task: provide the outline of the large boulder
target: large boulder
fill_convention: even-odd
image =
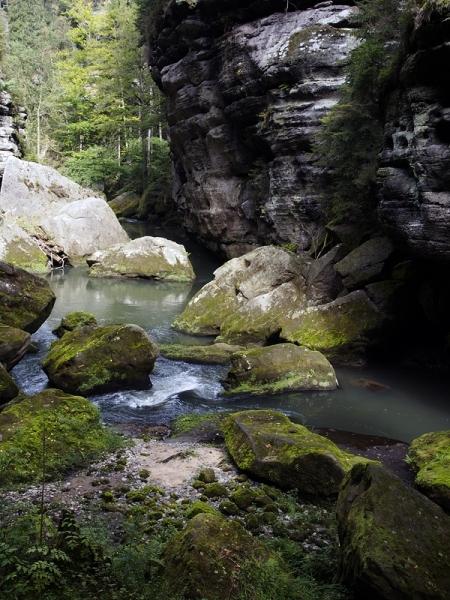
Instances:
[[[27,351],[31,343],[31,336],[29,333],[17,328],[0,324],[0,363],[4,364],[7,369],[11,369],[16,364],[17,364]]]
[[[24,229],[14,222],[7,222],[4,220],[0,220],[0,261],[5,262],[32,272],[46,274],[50,269],[48,256],[41,248],[35,238]]]
[[[25,223],[27,230],[62,249],[72,262],[76,262],[97,250],[106,248],[116,243],[128,241],[128,237],[104,198],[93,197],[93,192],[83,188],[74,182],[58,173],[55,169],[35,163],[23,161],[13,157],[7,160],[0,195],[0,209],[4,214],[5,223]]]
[[[49,352],[43,362],[43,367],[51,383],[63,390],[72,393],[90,394],[120,389],[139,388],[147,388],[150,384],[149,377],[158,354],[158,349],[144,330],[136,325],[110,325],[99,327],[82,327],[67,333],[51,345]]]
[[[433,500],[442,506],[446,511],[450,512],[450,430],[444,431],[427,433],[419,437],[412,441],[408,451],[408,461],[417,472],[415,482],[419,489]]]
[[[337,509],[338,525],[341,548],[341,578],[354,587],[358,598],[379,598],[385,600],[413,599],[418,600],[447,600],[450,587],[450,519],[438,506],[377,464],[361,464],[355,466],[348,475],[339,494]]]
[[[291,391],[307,391],[316,390],[323,391],[336,389],[338,384],[334,369],[327,359],[319,352],[291,344],[279,344],[272,346],[243,350],[231,356],[231,368],[224,383],[228,394],[246,393],[251,394],[273,394]]]
[[[47,281],[18,268],[0,262],[0,323],[24,330],[31,333],[35,332],[49,316],[56,299]]]
[[[129,238],[106,201],[100,198],[92,197],[72,202],[55,209],[52,214],[44,216],[40,223],[42,228],[50,239],[63,248],[72,263],[83,262],[82,259],[96,251],[108,248],[119,242],[127,242]]]
[[[277,332],[293,307],[305,305],[305,295],[307,262],[284,249],[273,246],[266,246],[253,251],[241,257],[229,261],[214,272],[214,280],[203,287],[193,298],[180,316],[175,320],[174,327],[186,333],[197,335],[221,335],[221,341],[244,345],[255,342],[263,342]]]
[[[213,600],[226,600],[237,596],[239,589],[239,577],[245,562],[250,560],[258,562],[263,569],[265,562],[277,560],[265,547],[262,543],[247,533],[238,522],[227,519],[220,515],[201,513],[190,519],[184,530],[177,534],[168,546],[165,555],[165,574],[176,597]]]
[[[19,394],[19,390],[15,382],[7,371],[5,367],[0,363],[0,406],[12,400]]]
[[[0,412],[0,485],[42,481],[43,471],[42,451],[45,439],[45,479],[61,476],[64,471],[78,467],[99,458],[103,453],[116,449],[121,443],[119,437],[102,425],[99,410],[93,403],[82,397],[69,395],[57,389],[48,389],[40,393],[29,397],[21,395]]]
[[[160,344],[160,349],[161,355],[168,359],[200,364],[218,364],[222,365],[229,364],[231,359],[232,355],[244,349],[242,347],[223,343],[215,343],[208,345],[198,345],[170,344]]]
[[[110,201],[109,205],[114,212],[118,218],[127,218],[134,217],[138,216],[139,212],[140,204],[141,200],[140,196],[133,191],[127,191],[117,196]]]
[[[290,319],[286,320],[281,331],[282,338],[322,352],[331,359],[348,363],[359,361],[364,349],[369,344],[369,337],[382,323],[383,315],[362,290],[358,290],[324,305],[308,308],[291,313]]]
[[[163,238],[146,236],[128,242],[115,245],[106,250],[96,252],[86,260],[90,266],[90,277],[137,277],[179,282],[192,281],[195,276],[188,254],[183,246],[175,242]]]
[[[386,237],[377,237],[369,240],[353,250],[340,261],[336,263],[335,268],[338,273],[343,277],[343,283],[347,289],[353,289],[371,280],[382,273],[386,261],[392,253],[394,249],[392,242]]]
[[[59,325],[52,332],[59,338],[63,337],[64,334],[70,331],[72,331],[78,328],[88,326],[97,326],[97,321],[94,314],[83,311],[77,311],[69,313],[64,317],[63,317]]]
[[[304,495],[318,497],[328,497],[337,495],[342,481],[347,472],[356,464],[366,459],[341,451],[335,444],[323,436],[313,433],[303,426],[295,424],[283,414],[270,410],[252,410],[232,414],[226,417],[223,423],[226,446],[237,466],[242,470],[257,478],[261,479],[285,489],[296,489]]]

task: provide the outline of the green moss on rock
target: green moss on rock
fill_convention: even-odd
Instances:
[[[300,312],[285,323],[280,336],[288,340],[322,352],[330,358],[353,354],[358,355],[361,348],[367,345],[367,336],[381,325],[382,315],[363,291],[356,291],[332,302],[318,307],[312,307]]]
[[[15,382],[9,374],[4,366],[0,362],[0,405],[8,402],[15,398],[19,394],[19,390]]]
[[[114,450],[122,444],[121,438],[102,425],[98,409],[85,398],[69,395],[59,390],[50,389],[30,397],[20,396],[0,412],[0,484],[4,485],[13,483],[38,481],[42,479],[42,454],[45,450],[45,478],[50,479],[72,468],[80,466],[101,456],[104,452]]]
[[[256,477],[285,489],[295,488],[305,495],[319,497],[333,496],[338,493],[340,485],[346,473],[358,462],[368,462],[363,458],[343,451],[328,439],[312,432],[300,425],[295,424],[283,414],[270,410],[252,410],[228,415],[223,424],[226,446],[238,468]]]
[[[24,355],[29,349],[31,342],[31,335],[23,330],[5,325],[0,325],[0,363],[3,363],[7,369],[11,369]]]
[[[210,600],[227,600],[238,596],[240,589],[240,579],[245,562],[251,559],[260,564],[262,568],[270,561],[277,560],[263,544],[248,534],[241,525],[220,515],[200,514],[190,520],[185,529],[170,542],[165,553],[165,575],[172,588],[172,593],[188,598],[204,598]]]
[[[91,313],[83,311],[75,311],[67,314],[61,321],[59,326],[52,331],[56,336],[60,338],[69,331],[72,331],[78,328],[87,326],[91,326],[93,327],[97,325],[97,321],[95,316]]]
[[[291,344],[278,344],[273,346],[244,350],[233,355],[231,361],[231,368],[224,383],[228,395],[241,393],[254,394],[273,394],[291,391],[328,390],[335,390],[337,386],[336,375],[332,366],[329,362],[320,352],[314,351]]]
[[[59,340],[53,343],[43,363],[43,367],[52,384],[72,393],[91,393],[117,389],[144,388],[150,386],[149,377],[158,354],[157,347],[142,328],[134,325],[110,325],[96,328],[83,327],[67,333]]]
[[[217,510],[212,506],[206,502],[200,500],[196,500],[189,505],[186,510],[186,518],[191,519],[200,514],[208,514],[215,515],[219,514]]]
[[[35,332],[49,316],[53,307],[56,298],[49,285],[46,281],[24,270],[0,262],[0,323],[24,330],[31,333]]]
[[[242,347],[221,343],[217,343],[205,346],[199,345],[190,346],[181,344],[164,344],[160,345],[160,352],[163,357],[173,360],[178,360],[190,363],[207,364],[229,364],[232,355],[236,352],[242,350]]]
[[[419,489],[422,491],[434,501],[441,505],[446,511],[450,512],[450,431],[444,431],[427,433],[419,437],[412,441],[408,451],[408,461],[417,472],[415,482]]]
[[[448,541],[450,537],[450,519],[438,506],[377,464],[359,464],[354,467],[345,479],[338,500],[337,511],[341,552],[341,579],[351,585],[355,590],[356,597],[373,597],[394,600],[401,598],[414,598],[426,600],[443,600],[447,598],[450,587],[450,553]]]

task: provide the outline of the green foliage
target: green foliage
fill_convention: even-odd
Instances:
[[[378,154],[381,149],[383,137],[382,110],[382,100],[389,82],[396,72],[402,52],[405,35],[411,20],[411,6],[410,2],[400,3],[395,0],[361,0],[358,4],[360,12],[357,18],[361,25],[358,33],[361,43],[352,53],[347,72],[347,82],[343,90],[341,101],[326,116],[316,146],[321,164],[329,174],[328,181],[328,209],[331,222],[354,222],[370,228],[375,206],[375,186]]]
[[[100,146],[92,146],[83,150],[71,153],[65,162],[62,171],[64,174],[73,179],[83,186],[92,187],[99,186],[103,189],[109,189],[117,185],[121,175],[122,169],[118,164],[116,159],[112,158],[107,148]]]

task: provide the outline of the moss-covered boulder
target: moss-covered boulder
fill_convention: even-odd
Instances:
[[[129,242],[116,245],[106,250],[98,251],[87,259],[90,269],[90,277],[118,277],[143,278],[179,282],[189,282],[195,279],[194,271],[187,252],[183,246],[167,239],[147,236],[133,240]]]
[[[8,221],[4,220],[0,225],[0,261],[1,261],[37,274],[46,274],[50,270],[48,257],[38,244],[35,238],[13,220],[9,219]]]
[[[109,325],[95,328],[83,327],[67,333],[59,340],[53,343],[43,363],[43,367],[52,384],[68,392],[89,394],[120,389],[145,388],[150,385],[149,376],[153,369],[158,353],[158,348],[143,329],[134,325]]]
[[[133,191],[128,191],[122,193],[114,198],[109,202],[109,205],[112,209],[118,218],[126,218],[135,217],[139,214],[140,200],[140,196]]]
[[[221,335],[221,341],[245,346],[251,343],[261,343],[280,329],[280,324],[286,317],[293,306],[305,306],[305,293],[307,262],[288,251],[274,246],[266,246],[253,251],[243,256],[229,261],[215,271],[213,281],[204,286],[190,302],[183,312],[174,322],[174,328],[195,335]]]
[[[256,561],[263,569],[266,562],[277,560],[262,543],[249,535],[241,525],[218,514],[210,514],[202,513],[191,519],[184,530],[173,539],[167,548],[165,556],[166,565],[165,574],[172,587],[172,592],[186,598],[214,600],[228,600],[239,595],[241,573],[247,561]]]
[[[32,397],[20,396],[0,412],[0,484],[40,481],[42,477],[42,461],[43,444],[45,438],[45,478],[50,479],[69,469],[82,465],[101,456],[104,452],[118,448],[122,443],[121,438],[102,425],[99,410],[85,398],[69,395],[57,389],[48,389]]]
[[[4,404],[12,400],[19,394],[19,390],[15,382],[9,374],[4,366],[0,362],[0,405]]]
[[[369,299],[364,291],[360,290],[341,297],[330,303],[315,307],[310,307],[305,310],[292,314],[290,319],[284,323],[281,333],[282,338],[322,352],[331,359],[338,359],[347,363],[358,359],[369,342],[369,335],[381,326],[383,317],[377,308]]]
[[[29,333],[17,328],[0,324],[0,363],[3,363],[7,369],[11,369],[16,364],[17,364],[27,351],[31,343],[31,336]]]
[[[244,393],[249,394],[273,394],[291,391],[332,390],[337,389],[337,380],[335,372],[331,364],[321,353],[291,344],[279,344],[272,346],[244,350],[234,354],[231,358],[231,368],[224,383],[228,394]]]
[[[68,314],[62,319],[59,326],[52,331],[56,336],[60,338],[66,333],[74,330],[81,327],[90,326],[95,327],[97,324],[96,316],[91,313],[82,311],[76,311]]]
[[[31,333],[35,332],[49,316],[53,307],[56,298],[49,285],[46,281],[28,272],[5,263],[0,262],[0,323],[21,329]]]
[[[241,346],[231,345],[223,343],[217,343],[209,345],[195,345],[191,346],[182,344],[160,344],[161,355],[168,359],[182,361],[190,363],[207,364],[218,364],[220,365],[229,364],[233,354],[243,349]]]
[[[418,488],[433,500],[439,504],[448,512],[450,512],[450,430],[444,431],[427,433],[419,437],[412,441],[408,451],[408,461],[417,472],[415,482]]]
[[[355,465],[348,475],[339,494],[337,509],[341,555],[341,578],[354,587],[358,598],[381,598],[385,600],[413,599],[422,600],[443,600],[447,598],[450,587],[450,519],[438,506],[377,464]]]
[[[341,482],[346,474],[355,464],[367,460],[341,450],[333,442],[322,436],[312,432],[300,425],[295,424],[283,414],[270,410],[252,410],[232,414],[226,417],[222,424],[227,448],[237,466],[251,475],[285,489],[296,489],[307,496],[324,497],[333,496],[338,493]]]

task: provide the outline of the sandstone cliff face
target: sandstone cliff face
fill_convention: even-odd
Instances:
[[[447,74],[450,61],[450,6],[443,8],[441,4],[440,9],[429,9],[420,13],[411,36],[397,86],[388,99],[385,130],[385,139],[379,174],[380,196],[379,213],[382,221],[392,232],[415,255],[427,259],[450,260],[450,81]]]
[[[301,2],[301,9],[285,12],[286,0],[253,1],[249,0],[198,0],[198,2],[170,2],[160,29],[153,60],[154,72],[168,100],[168,113],[175,174],[174,199],[183,216],[185,226],[200,237],[207,245],[229,257],[237,256],[259,244],[290,242],[305,250],[318,241],[322,230],[320,173],[312,150],[312,143],[323,116],[339,99],[339,88],[344,82],[344,66],[357,41],[353,31],[355,7],[330,3]]]
[[[21,126],[23,126],[26,119],[26,114],[15,107],[10,94],[6,91],[0,91],[0,178],[2,177],[6,161],[10,156],[21,157],[22,155],[19,142],[19,136],[21,132]]]

